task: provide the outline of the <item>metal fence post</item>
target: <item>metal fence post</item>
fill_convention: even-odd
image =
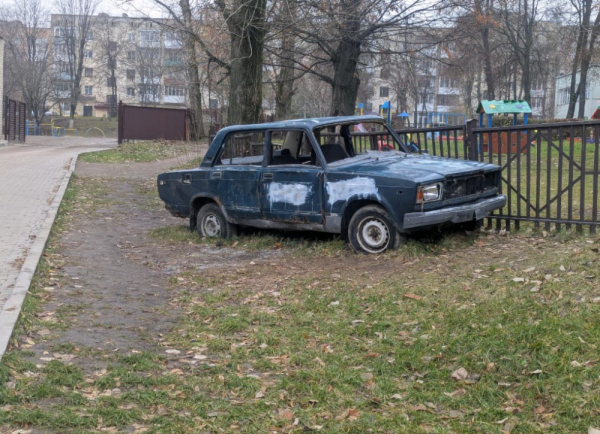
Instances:
[[[478,127],[478,119],[471,119],[466,122],[464,129],[465,131],[464,137],[464,141],[467,151],[468,159],[472,161],[479,161],[479,148],[478,144],[477,135],[472,132]]]

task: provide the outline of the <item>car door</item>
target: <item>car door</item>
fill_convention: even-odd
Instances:
[[[293,149],[289,157],[279,159],[273,156],[276,152],[275,148],[282,146],[284,150],[288,140],[284,139],[282,143],[278,143],[277,137],[289,137],[299,131],[279,131],[275,132],[267,132],[267,150],[259,182],[261,210],[264,219],[273,221],[291,223],[323,223],[322,205],[323,193],[323,168],[317,163],[311,163],[310,157],[302,164],[302,157],[299,153],[300,147]],[[306,141],[306,133],[301,131],[302,136]]]
[[[262,164],[264,152],[264,132],[240,132],[231,134],[225,141],[224,146],[209,174],[209,184],[211,193],[220,200],[228,215],[234,219],[243,220],[259,219],[262,217],[258,186],[262,170]]]

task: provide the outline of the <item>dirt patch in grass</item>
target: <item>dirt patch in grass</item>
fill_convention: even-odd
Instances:
[[[78,176],[72,181],[8,353],[0,366],[0,429],[39,432],[287,432],[487,432],[586,432],[600,417],[600,362],[598,355],[600,300],[598,239],[564,232],[545,237],[529,231],[520,234],[468,233],[433,234],[411,239],[402,250],[379,256],[356,256],[335,236],[247,231],[240,237],[222,242],[203,240],[186,229],[187,222],[170,216],[156,196],[153,164],[136,166],[140,176],[117,180],[111,164],[103,173],[78,164]]]

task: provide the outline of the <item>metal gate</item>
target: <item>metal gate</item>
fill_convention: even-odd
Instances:
[[[118,111],[118,143],[122,143],[125,140],[150,140],[159,139],[183,141],[188,140],[189,130],[189,111],[185,109],[176,109],[157,107],[144,107],[128,105],[119,102]]]
[[[26,103],[6,98],[5,105],[5,112],[4,135],[5,140],[14,141],[25,142],[26,130]]]

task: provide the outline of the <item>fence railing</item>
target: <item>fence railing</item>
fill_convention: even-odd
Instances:
[[[489,128],[476,128],[472,130],[476,140],[475,159],[499,165],[502,169],[502,189],[507,198],[506,206],[494,213],[497,228],[501,227],[503,220],[509,229],[512,222],[518,230],[522,222],[533,222],[536,227],[543,226],[546,230],[576,227],[579,231],[588,226],[591,233],[595,233],[600,223],[598,216],[599,187],[600,133],[600,121],[590,122],[576,122]]]

